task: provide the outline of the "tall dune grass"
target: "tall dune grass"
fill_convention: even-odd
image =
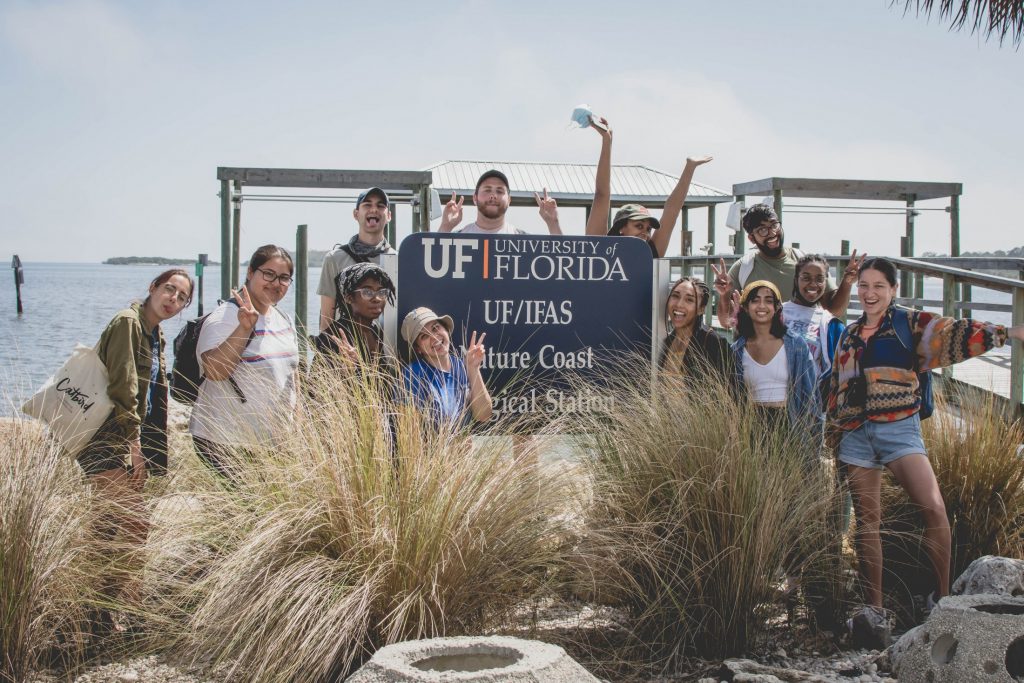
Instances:
[[[0,420],[0,597],[0,681],[24,681],[31,671],[56,665],[69,671],[82,661],[87,641],[90,609],[96,602],[103,566],[94,535],[92,499],[74,462],[46,438],[41,426],[31,420]]]
[[[733,400],[726,385],[715,378],[660,381],[652,389],[643,372],[625,373],[638,379],[614,382],[615,408],[609,416],[591,415],[582,430],[592,435],[584,444],[594,453],[589,465],[594,485],[579,562],[585,588],[604,601],[627,608],[637,636],[652,657],[671,667],[685,656],[722,657],[744,652],[762,634],[781,573],[802,574],[805,587],[813,585],[818,599],[835,598],[840,586],[838,532],[828,519],[837,497],[833,467],[810,453],[811,445],[784,433],[760,438],[749,405]]]
[[[565,559],[574,499],[573,482],[538,465],[536,452],[527,450],[511,456],[494,444],[470,449],[470,442],[454,429],[433,430],[417,410],[389,397],[374,378],[342,378],[324,372],[311,380],[309,402],[276,443],[236,453],[238,475],[230,487],[211,478],[208,489],[191,494],[179,511],[155,517],[150,582],[168,612],[150,625],[176,634],[181,649],[225,667],[231,679],[263,681],[332,679],[345,674],[378,647],[405,639],[481,632],[499,627],[515,607],[544,592]]]
[[[963,391],[946,384],[944,393],[936,392],[936,412],[921,424],[926,447],[944,499],[951,528],[953,553],[951,575],[954,580],[974,559],[987,554],[1021,557],[1024,552],[1024,458],[1018,451],[1024,440],[1024,421],[1008,417],[994,395],[981,396],[975,391]],[[886,560],[894,566],[887,569],[888,581],[893,587],[910,594],[923,594],[933,589],[932,573],[923,547],[921,523],[917,511],[890,477],[886,477],[886,485],[883,494],[883,517],[890,532]]]

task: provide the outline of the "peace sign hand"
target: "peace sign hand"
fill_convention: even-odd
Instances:
[[[711,266],[714,276],[714,280],[713,285],[720,298],[725,298],[728,294],[731,288],[731,278],[723,258],[720,258],[720,264],[716,267],[713,263]]]
[[[548,224],[558,220],[558,209],[556,200],[548,195],[546,186],[543,190],[543,197],[539,194],[535,192],[535,200],[539,209],[539,213],[544,222]]]
[[[350,343],[344,330],[337,327],[338,336],[328,333],[328,336],[333,340],[337,347],[339,357],[348,364],[353,365],[358,363],[360,359],[358,350]]]
[[[465,360],[467,371],[476,373],[480,370],[485,354],[485,347],[483,343],[486,333],[481,333],[478,338],[475,330],[471,336],[470,342],[465,353]]]
[[[861,255],[859,259],[857,257],[857,250],[855,249],[852,254],[847,266],[845,267],[842,280],[846,284],[852,285],[856,280],[858,276],[860,268],[866,257],[866,253]]]
[[[464,197],[459,197],[453,192],[451,198],[446,204],[442,213],[441,230],[450,229],[455,227],[462,221]]]
[[[238,305],[238,320],[240,325],[249,332],[253,330],[259,318],[259,313],[254,309],[245,284],[240,289],[231,291],[232,295]]]

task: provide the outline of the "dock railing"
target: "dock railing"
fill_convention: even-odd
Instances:
[[[1024,258],[952,257],[918,258],[886,257],[904,273],[910,274],[914,280],[912,291],[918,296],[906,296],[907,290],[896,301],[902,305],[920,309],[933,308],[941,309],[943,315],[955,317],[977,317],[976,312],[1010,312],[1012,325],[1024,325]],[[700,276],[710,284],[713,280],[712,264],[717,266],[721,259],[729,266],[742,255],[718,255],[676,256],[665,260],[671,263],[672,278],[688,275]],[[1010,391],[1009,399],[1018,411],[1024,409],[1024,344],[1017,340],[1012,340],[1010,358]],[[1011,304],[973,301],[973,289],[991,290],[1010,294]],[[936,278],[942,280],[942,299],[928,299],[923,297],[923,283],[925,278]],[[831,263],[833,276],[842,271],[849,259],[847,255],[833,256],[824,257]],[[847,316],[849,321],[861,315],[854,287]],[[981,269],[1016,272],[1018,279],[974,272]],[[707,325],[715,326],[717,321],[711,304],[705,312]],[[665,298],[660,298],[660,305],[664,305]],[[952,377],[952,372],[945,372],[946,376]]]

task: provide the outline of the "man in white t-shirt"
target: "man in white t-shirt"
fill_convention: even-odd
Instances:
[[[320,308],[319,329],[324,331],[335,316],[336,285],[335,279],[339,273],[347,267],[359,262],[371,262],[379,265],[381,254],[392,254],[396,253],[384,235],[384,231],[391,218],[389,197],[382,188],[371,187],[359,195],[353,215],[358,225],[358,233],[352,237],[347,244],[338,245],[325,256],[317,291],[321,303]]]
[[[493,169],[481,175],[477,182],[472,201],[477,208],[477,220],[456,231],[469,234],[525,234],[525,232],[508,223],[505,217],[511,201],[510,188],[507,177],[500,171]],[[457,197],[453,194],[443,212],[439,232],[452,232],[462,220],[463,197]],[[562,235],[558,222],[557,207],[553,200],[548,198],[546,188],[543,199],[535,193],[541,217],[548,227],[550,235]]]

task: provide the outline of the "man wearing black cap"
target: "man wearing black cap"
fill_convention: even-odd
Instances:
[[[525,232],[506,222],[505,215],[510,205],[510,188],[506,174],[493,168],[481,175],[477,182],[472,201],[477,208],[477,220],[461,228],[458,232],[480,234],[525,234]],[[444,208],[439,232],[452,232],[462,220],[463,197],[456,198],[454,193]],[[557,208],[553,199],[548,199],[546,188],[542,197],[535,195],[542,219],[547,224],[550,234],[561,234],[557,214]]]
[[[339,273],[347,267],[359,262],[371,262],[379,265],[381,254],[396,254],[384,235],[384,231],[391,218],[389,197],[382,188],[372,187],[360,194],[353,215],[358,224],[359,231],[345,245],[337,245],[325,257],[317,290],[321,302],[320,311],[320,330],[327,329],[327,325],[335,316],[335,279]]]

